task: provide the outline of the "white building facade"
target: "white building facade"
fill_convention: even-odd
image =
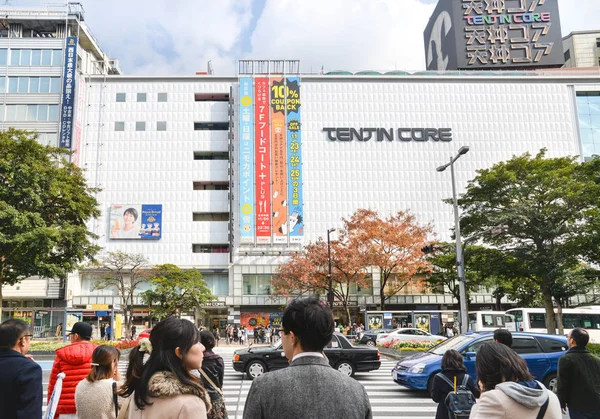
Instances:
[[[226,78],[210,76],[182,77],[87,77],[85,84],[82,140],[78,152],[90,184],[101,189],[97,196],[103,215],[89,224],[105,251],[121,250],[145,255],[152,264],[173,263],[183,268],[200,270],[217,299],[199,320],[216,325],[277,316],[286,300],[271,293],[269,279],[290,253],[325,235],[358,208],[371,208],[383,214],[410,209],[422,223],[432,223],[439,239],[449,239],[453,222],[452,207],[441,201],[451,195],[450,175],[434,171],[462,146],[468,145],[471,151],[456,164],[457,184],[462,191],[477,170],[519,154],[547,149],[549,157],[572,155],[588,157],[595,153],[595,133],[600,131],[600,77],[557,72],[553,75],[527,74],[501,75],[304,76],[300,75],[258,74]],[[390,310],[442,310],[456,307],[450,295],[408,287],[402,295],[392,296],[387,305]],[[83,271],[69,280],[72,307],[118,303],[113,291],[92,291],[92,277]],[[268,87],[266,98],[271,105],[277,87],[286,83],[298,92],[284,97],[285,125],[279,123],[281,115],[261,108],[262,88]],[[354,313],[377,308],[379,283],[378,272],[372,271],[373,288],[356,292]],[[136,209],[136,236],[117,237],[124,232],[124,214],[130,208]],[[472,296],[473,308],[492,307],[494,300],[488,292]],[[265,236],[258,201],[261,194],[269,196],[266,212],[269,226]],[[300,179],[300,189],[293,190],[291,156]],[[260,173],[271,172],[267,193],[261,190]],[[283,179],[285,199],[277,199],[276,184]],[[261,114],[267,117],[266,133],[259,132]],[[261,137],[272,147],[261,157]],[[289,147],[294,139],[301,144],[300,150]],[[252,94],[240,93],[240,88],[249,89]],[[145,313],[138,299],[140,317]],[[295,122],[288,118],[293,109]]]

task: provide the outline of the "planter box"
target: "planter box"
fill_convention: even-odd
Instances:
[[[401,360],[406,358],[412,355],[420,353],[425,352],[425,350],[415,350],[411,349],[407,350],[398,350],[380,347],[378,347],[381,353],[385,355],[394,359]]]

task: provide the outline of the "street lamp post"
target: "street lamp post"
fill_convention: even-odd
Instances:
[[[466,283],[463,256],[463,252],[461,240],[460,226],[460,222],[459,218],[454,167],[454,162],[458,160],[462,155],[466,154],[469,150],[469,146],[464,146],[459,149],[457,156],[450,157],[450,162],[437,168],[437,172],[444,172],[449,166],[451,170],[454,216],[456,245],[456,262],[459,285],[460,320],[460,330],[462,334],[466,333],[468,330],[468,316],[466,292]]]
[[[329,285],[328,294],[328,301],[331,311],[333,311],[333,307],[334,299],[333,291],[332,270],[331,250],[330,241],[330,235],[336,228],[332,228],[327,230],[327,235],[328,257],[328,278],[329,282],[328,287]]]

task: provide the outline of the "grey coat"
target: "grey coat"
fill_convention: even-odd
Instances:
[[[296,359],[286,369],[270,372],[255,379],[250,389],[245,405],[243,419],[278,419],[282,418],[291,419],[313,419],[332,418],[355,419],[372,419],[372,413],[370,403],[365,389],[362,384],[330,367],[328,360],[318,357],[309,356]]]

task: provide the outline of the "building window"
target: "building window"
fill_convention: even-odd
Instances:
[[[5,93],[6,91],[6,77],[0,77],[0,93]]]
[[[168,94],[166,93],[158,93],[157,100],[159,102],[167,102],[168,100]]]
[[[229,212],[214,212],[208,213],[193,213],[193,221],[196,222],[219,221],[229,221]]]
[[[206,182],[198,181],[197,182],[193,182],[193,190],[229,190],[229,183],[226,181],[214,181],[210,182],[210,181]]]
[[[143,121],[137,121],[136,124],[136,131],[145,131],[146,123]]]
[[[63,50],[37,49],[32,50],[30,49],[12,49],[10,52],[10,66],[61,66],[63,63]]]
[[[124,131],[125,129],[125,122],[123,121],[116,121],[115,124],[114,131]]]
[[[30,104],[26,105],[6,105],[6,121],[22,122],[29,121],[58,121],[58,105],[45,105]]]
[[[564,53],[564,58],[565,62],[570,60],[571,56],[570,54],[570,50],[568,48]]]
[[[202,273],[203,279],[206,283],[207,286],[213,295],[225,295],[225,296],[229,294],[229,280],[228,275],[216,274]]]
[[[229,158],[229,153],[227,152],[215,152],[195,151],[194,154],[194,160],[228,160]]]
[[[228,102],[229,100],[229,94],[227,93],[196,93],[195,96],[195,101],[198,102]]]
[[[271,282],[273,275],[267,274],[243,274],[243,295],[271,295]]]
[[[579,123],[580,136],[584,160],[588,161],[595,155],[600,155],[600,92],[577,92],[576,102],[577,104],[577,112]]]
[[[7,64],[8,56],[8,50],[6,49],[0,49],[0,65],[5,65]]]
[[[227,122],[194,122],[194,130],[216,130],[214,131],[223,130],[228,130],[229,128],[229,123]]]
[[[165,121],[157,121],[157,131],[167,131],[167,122]]]
[[[61,89],[59,77],[9,77],[8,89],[8,93],[60,93]]]
[[[193,244],[192,249],[193,253],[211,253],[209,254],[218,253],[229,253],[229,244]]]
[[[596,45],[599,49],[600,47],[600,38],[597,38],[596,41]]]
[[[137,102],[146,102],[147,96],[147,94],[145,93],[137,93]]]
[[[43,145],[47,145],[55,147],[58,147],[58,134],[56,133],[39,133],[38,135],[37,142]]]
[[[126,102],[126,93],[116,93],[116,102]]]

